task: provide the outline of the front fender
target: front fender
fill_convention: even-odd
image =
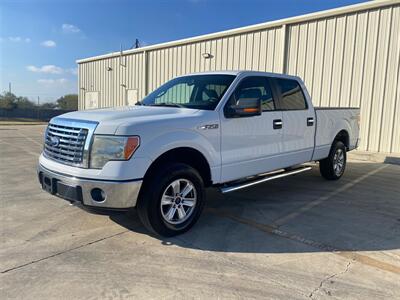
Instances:
[[[163,132],[158,135],[152,135],[152,137],[143,141],[139,149],[138,153],[134,153],[136,157],[146,157],[154,161],[160,156],[170,150],[183,147],[191,148],[200,152],[205,158],[210,166],[211,174],[211,179],[215,182],[219,181],[219,177],[220,175],[219,170],[221,162],[221,159],[219,151],[219,139],[210,139],[195,131],[191,130],[176,129],[172,131]]]

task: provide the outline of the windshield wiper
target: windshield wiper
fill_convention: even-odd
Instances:
[[[150,106],[160,106],[171,107],[175,107],[184,108],[184,106],[179,104],[173,103],[167,103],[163,102],[161,103],[157,103],[149,105]]]

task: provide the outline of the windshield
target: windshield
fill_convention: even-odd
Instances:
[[[139,104],[150,106],[172,106],[208,110],[214,110],[228,88],[235,78],[235,75],[195,75],[176,78],[168,82],[160,87],[143,99]]]

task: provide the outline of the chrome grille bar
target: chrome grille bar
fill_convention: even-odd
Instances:
[[[81,153],[83,149],[79,149],[74,151],[65,150],[64,148],[58,147],[53,147],[46,144],[45,147],[48,151],[65,154],[68,155],[75,157],[82,157],[82,153]]]
[[[84,140],[86,138],[86,134],[82,134],[83,132],[77,135],[66,133],[60,133],[60,130],[55,131],[50,127],[49,126],[48,131],[52,136],[66,137],[65,138],[72,140],[70,139],[80,140]]]
[[[81,129],[77,128],[70,128],[63,126],[56,126],[52,124],[49,124],[49,128],[53,129],[52,130],[52,131],[61,132],[67,132],[69,133],[78,135],[79,134]]]
[[[75,144],[69,143],[61,142],[61,139],[60,141],[59,148],[67,150],[83,150],[83,147],[84,145],[80,143]],[[50,144],[51,141],[47,138],[46,139],[46,144]]]
[[[92,137],[98,122],[85,121],[60,118],[53,118],[47,127],[43,152],[46,157],[64,164],[69,165],[88,168],[89,150]]]

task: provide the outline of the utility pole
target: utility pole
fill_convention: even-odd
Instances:
[[[11,93],[11,82],[9,82],[9,93]]]

